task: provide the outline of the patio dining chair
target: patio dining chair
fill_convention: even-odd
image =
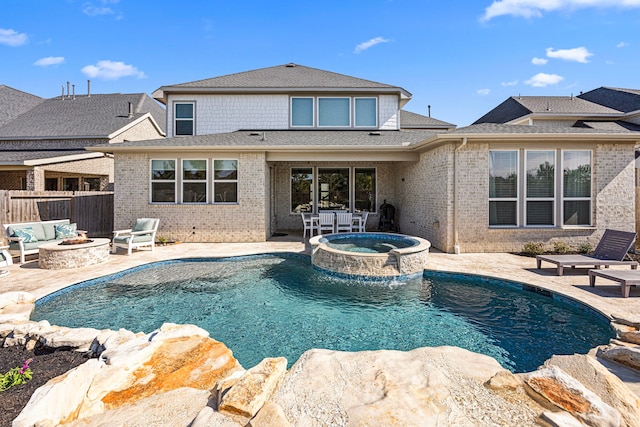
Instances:
[[[369,212],[365,211],[353,216],[352,225],[352,231],[359,232],[366,232],[366,224]]]
[[[302,219],[303,225],[303,238],[306,238],[307,230],[309,233],[309,237],[313,237],[313,220],[310,213],[309,215],[302,212],[300,214]]]
[[[336,214],[336,232],[340,232],[343,231],[347,232],[351,232],[352,228],[353,217],[352,213],[348,212],[340,212]]]
[[[331,232],[331,233],[335,233],[335,228],[334,221],[335,215],[333,212],[329,213],[325,212],[319,213],[318,225],[317,223],[318,234],[322,234],[322,230],[327,230]]]

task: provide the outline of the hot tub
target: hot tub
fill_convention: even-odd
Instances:
[[[312,250],[312,263],[316,268],[341,275],[371,278],[388,278],[419,275],[423,273],[427,260],[430,242],[418,237],[389,233],[368,233],[341,233],[315,236],[309,240]]]

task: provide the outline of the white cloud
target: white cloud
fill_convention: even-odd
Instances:
[[[138,78],[145,78],[146,75],[135,67],[118,61],[103,60],[94,65],[88,65],[82,68],[81,72],[92,78],[101,78],[107,80],[115,80],[123,77],[134,76]]]
[[[19,33],[12,29],[6,29],[0,28],[0,44],[2,44],[14,47],[19,46],[25,44],[28,40],[26,33]]]
[[[552,58],[556,58],[568,61],[573,61],[583,63],[589,63],[588,58],[593,55],[584,47],[577,47],[579,48],[567,49],[561,49],[555,50],[552,48],[547,48],[546,53],[547,57]]]
[[[551,85],[557,84],[565,78],[556,74],[538,73],[528,80],[524,82],[524,83],[533,87],[545,87]]]
[[[490,94],[490,89],[486,88],[484,89],[480,89],[476,91],[477,94],[482,96],[486,96]]]
[[[112,8],[107,5],[112,4],[117,4],[120,0],[100,0],[98,5],[93,4],[96,2],[87,2],[83,4],[83,13],[89,16],[94,16],[114,14],[116,13]]]
[[[386,39],[382,37],[377,37],[372,39],[371,39],[356,46],[354,53],[359,53],[381,43],[386,43],[390,41],[389,39]]]
[[[510,87],[515,86],[520,82],[517,80],[513,80],[515,81],[506,82],[502,82],[501,85],[505,87]]]
[[[547,59],[535,57],[533,59],[532,57],[531,63],[535,65],[545,65],[548,61]]]
[[[61,64],[65,62],[65,58],[63,57],[47,57],[39,59],[33,65],[44,67]]]
[[[573,10],[585,8],[610,8],[614,7],[623,8],[640,8],[640,0],[494,0],[491,5],[486,8],[484,14],[481,19],[487,21],[495,17],[506,15],[528,18],[538,17],[542,17],[543,13],[559,10]]]
[[[630,44],[626,42],[621,42],[616,45],[617,48],[621,48],[625,47],[630,46]]]

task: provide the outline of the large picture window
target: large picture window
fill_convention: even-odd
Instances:
[[[355,106],[355,127],[377,127],[377,98],[355,98],[354,104]]]
[[[307,98],[291,98],[291,127],[312,127],[314,124],[314,98],[309,97]]]
[[[175,120],[174,135],[178,136],[195,135],[194,128],[194,103],[190,102],[188,103],[174,103],[175,113]]]
[[[214,176],[213,180],[214,190],[214,203],[238,203],[238,160],[214,160]]]
[[[323,127],[349,127],[351,123],[350,116],[350,98],[318,98],[318,126]]]
[[[489,226],[518,226],[518,151],[490,151],[489,160]]]
[[[290,124],[291,128],[304,127],[331,127],[340,128],[357,127],[378,128],[378,99],[373,97],[293,97],[290,100]]]
[[[349,187],[349,168],[318,168],[319,201],[318,206],[319,210],[350,210]]]
[[[376,168],[355,168],[355,174],[354,208],[354,212],[375,212],[377,204],[376,199]]]
[[[291,212],[299,213],[302,212],[312,212],[313,196],[313,168],[291,168]]]
[[[526,218],[526,225],[539,226],[553,226],[555,222],[555,151],[526,151],[526,206],[525,210]]]
[[[571,226],[586,226],[591,225],[591,214],[592,210],[591,191],[591,184],[592,178],[591,174],[592,166],[591,151],[583,151],[571,150],[562,152],[563,172],[563,224]]]
[[[182,160],[182,185],[183,191],[182,197],[183,203],[207,203],[207,181],[208,177],[207,170],[207,160]]]
[[[176,203],[176,160],[151,160],[151,203]]]

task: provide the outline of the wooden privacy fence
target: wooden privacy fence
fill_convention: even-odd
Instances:
[[[0,223],[4,224],[62,219],[70,219],[72,223],[77,223],[79,229],[88,231],[89,236],[110,236],[112,232],[114,211],[113,200],[113,192],[83,191],[34,191],[0,190]]]

